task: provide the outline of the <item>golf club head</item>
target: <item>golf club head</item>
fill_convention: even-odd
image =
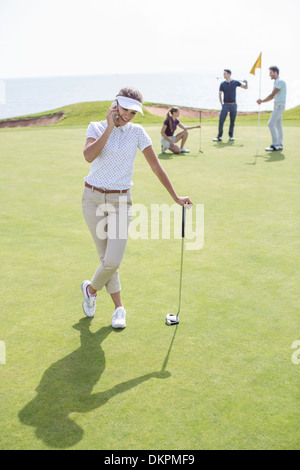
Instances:
[[[175,325],[179,324],[179,319],[178,315],[171,314],[167,314],[166,319],[166,323],[168,326]]]

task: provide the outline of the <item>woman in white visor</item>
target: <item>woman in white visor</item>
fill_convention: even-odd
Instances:
[[[118,269],[123,258],[127,242],[129,225],[131,220],[131,208],[132,204],[131,193],[133,169],[136,154],[138,147],[144,155],[151,168],[174,200],[179,205],[192,204],[191,198],[178,196],[169,178],[163,168],[152,146],[151,140],[141,125],[131,123],[137,112],[143,114],[141,92],[132,88],[123,88],[117,96],[115,101],[107,113],[106,120],[99,122],[91,122],[87,130],[84,157],[90,165],[90,173],[85,179],[85,184],[82,202],[83,215],[94,240],[100,260],[100,264],[91,281],[84,281],[81,286],[83,294],[83,310],[87,317],[94,317],[95,313],[97,292],[104,287],[111,296],[115,307],[112,322],[112,328],[126,328],[126,312],[121,300],[121,287]]]

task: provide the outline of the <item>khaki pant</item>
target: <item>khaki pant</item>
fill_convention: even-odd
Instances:
[[[283,146],[283,130],[282,121],[283,113],[285,109],[285,104],[283,103],[274,103],[274,109],[268,124],[272,137],[272,145],[277,146]]]
[[[111,294],[121,291],[121,287],[118,269],[120,265],[124,255],[128,239],[128,231],[132,216],[131,211],[132,202],[130,190],[122,195],[115,193],[104,194],[86,187],[85,186],[82,198],[82,209],[84,217],[95,243],[98,253],[100,261],[100,265],[96,271],[91,282],[92,286],[95,290],[100,291],[105,286],[108,293]]]

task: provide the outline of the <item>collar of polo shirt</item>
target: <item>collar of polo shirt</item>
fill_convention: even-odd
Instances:
[[[138,101],[134,99],[127,97],[121,96],[117,96],[116,99],[122,108],[127,109],[135,111],[141,113],[143,116],[142,104]]]

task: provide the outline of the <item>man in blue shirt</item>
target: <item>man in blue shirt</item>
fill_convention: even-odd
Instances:
[[[273,152],[271,151],[283,150],[283,135],[282,118],[286,103],[287,88],[285,82],[279,78],[279,70],[277,66],[273,66],[269,68],[270,74],[270,78],[275,81],[273,90],[271,94],[266,98],[257,100],[258,105],[259,104],[270,101],[274,98],[274,109],[271,117],[268,124],[272,137],[272,144],[264,150]]]
[[[235,121],[237,113],[236,94],[236,88],[239,87],[246,89],[248,89],[248,84],[246,80],[243,81],[244,85],[240,81],[232,80],[231,77],[231,71],[225,68],[224,75],[225,81],[221,83],[219,91],[219,98],[222,108],[219,119],[219,129],[218,136],[212,141],[222,141],[223,129],[224,123],[229,112],[230,116],[229,141],[234,141],[235,140],[233,136],[234,128]]]

